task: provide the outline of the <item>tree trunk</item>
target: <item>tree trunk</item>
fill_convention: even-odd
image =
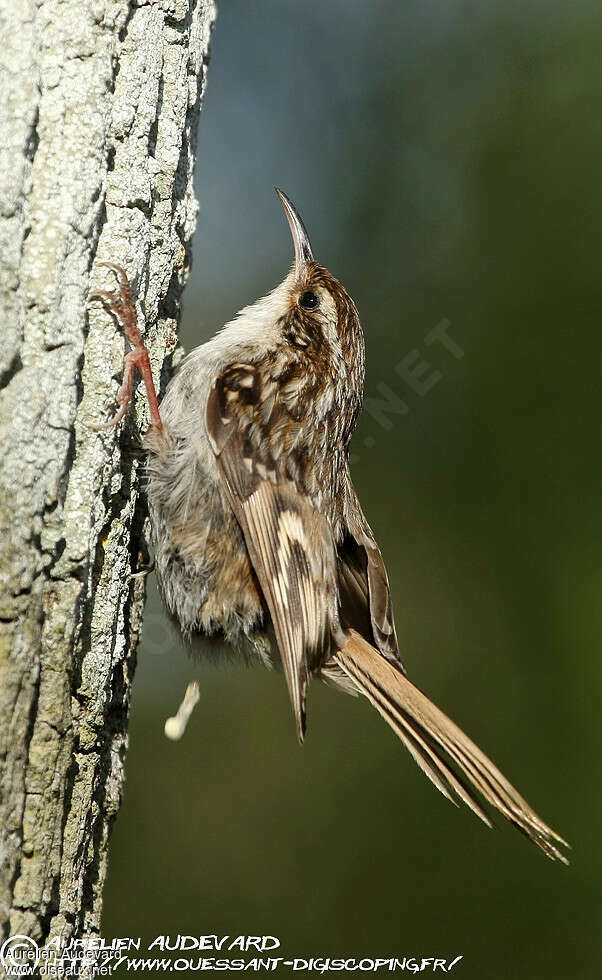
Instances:
[[[0,402],[2,469],[0,481],[0,921],[5,935],[24,934],[36,940],[98,935],[108,838],[121,798],[131,684],[144,595],[144,579],[130,577],[141,562],[146,511],[139,484],[144,461],[138,434],[148,424],[143,389],[119,429],[94,430],[113,413],[126,348],[119,327],[99,302],[88,307],[88,290],[111,283],[111,274],[94,263],[105,259],[127,268],[148,342],[156,381],[165,376],[176,342],[181,293],[187,274],[197,207],[192,185],[197,123],[205,80],[209,37],[215,12],[210,0],[0,0],[2,90],[0,101],[0,263],[1,301]]]

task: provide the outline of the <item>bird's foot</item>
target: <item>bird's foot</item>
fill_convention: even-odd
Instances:
[[[118,281],[118,290],[94,290],[90,295],[90,299],[100,299],[118,321],[132,349],[125,357],[123,382],[117,396],[118,410],[114,417],[105,423],[95,426],[97,430],[113,427],[119,423],[124,416],[132,397],[133,381],[136,367],[140,371],[146,388],[151,418],[151,425],[161,432],[162,426],[157,395],[152,375],[149,354],[137,324],[137,316],[130,285],[126,272],[121,266],[111,262],[100,262],[96,264],[109,268],[116,274]]]

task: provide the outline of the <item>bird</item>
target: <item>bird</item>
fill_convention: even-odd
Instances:
[[[399,650],[388,577],[381,552],[359,502],[350,473],[350,442],[361,412],[365,367],[364,338],[356,305],[340,282],[316,260],[305,224],[289,197],[276,187],[293,239],[294,263],[283,281],[266,296],[246,306],[210,340],[190,352],[169,382],[160,405],[127,274],[118,263],[103,262],[117,277],[117,289],[92,291],[91,298],[101,300],[120,324],[132,348],[125,358],[123,383],[117,397],[118,413],[104,425],[116,426],[127,412],[137,368],[147,388],[151,422],[143,444],[148,452],[147,489],[157,581],[167,609],[185,637],[224,642],[244,656],[283,670],[300,742],[306,732],[306,697],[309,680],[314,676],[345,692],[364,695],[386,721],[434,785],[456,805],[461,800],[489,827],[488,803],[552,859],[566,863],[567,842],[547,826],[481,749],[408,678]]]

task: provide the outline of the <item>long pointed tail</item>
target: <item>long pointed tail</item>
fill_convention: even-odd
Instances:
[[[453,722],[398,670],[356,632],[351,629],[346,645],[333,656],[336,663],[378,710],[406,746],[418,764],[442,793],[454,803],[459,797],[490,827],[491,821],[475,794],[475,789],[494,807],[540,848],[549,857],[569,864],[557,845],[568,847],[567,843],[543,822],[497,768],[457,725]]]

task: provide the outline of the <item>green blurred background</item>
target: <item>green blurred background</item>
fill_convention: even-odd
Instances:
[[[214,36],[208,88],[201,121],[197,179],[201,211],[181,336],[188,349],[206,340],[232,313],[282,280],[291,260],[291,241],[272,185],[282,186],[301,208],[318,257],[342,280],[358,303],[366,336],[368,405],[354,442],[354,480],[389,567],[400,641],[410,675],[484,747],[545,818],[574,844],[570,869],[550,863],[509,826],[490,833],[467,810],[456,810],[434,790],[369,704],[314,684],[310,690],[309,737],[299,749],[283,679],[263,670],[193,663],[165,621],[152,581],[135,685],[124,805],[113,836],[103,935],[154,937],[159,934],[274,934],[287,955],[465,955],[454,974],[468,978],[597,978],[602,974],[600,841],[600,504],[602,485],[598,440],[602,99],[601,67],[602,11],[596,2],[415,0],[222,0]],[[200,681],[201,701],[181,744],[167,742],[162,727],[193,677]],[[399,364],[414,350],[429,364],[425,377],[437,382],[421,397],[399,374]],[[444,317],[463,358],[424,339]],[[378,411],[378,398],[396,405],[398,413]]]

